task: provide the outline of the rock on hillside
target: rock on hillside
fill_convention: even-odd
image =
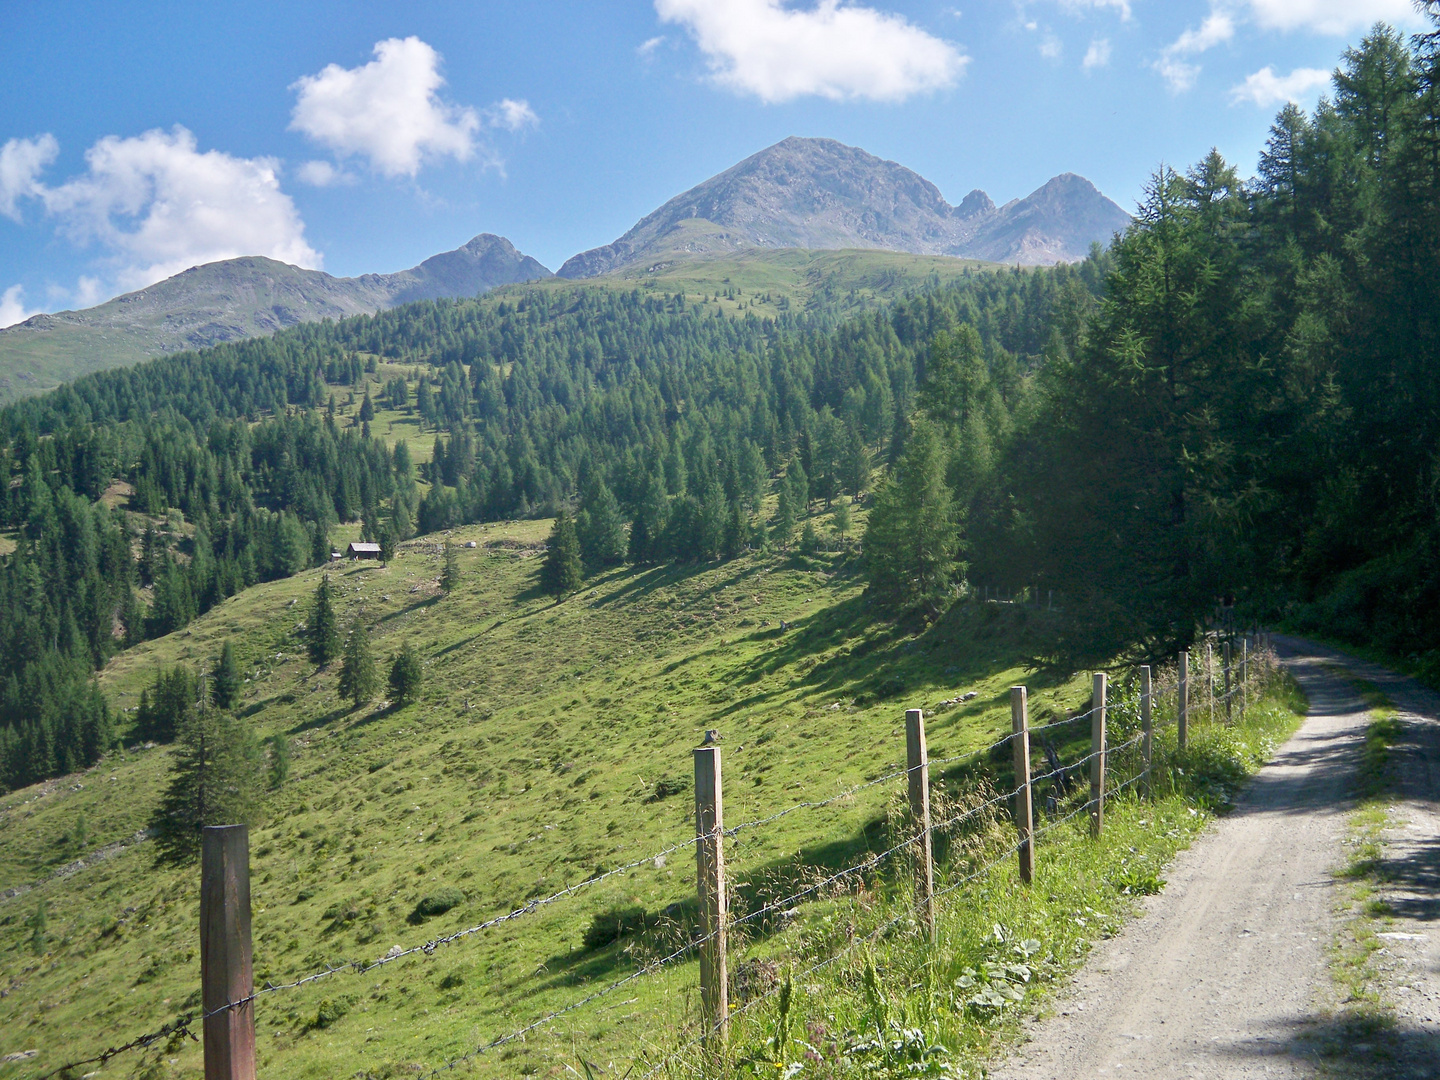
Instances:
[[[538,261],[517,251],[506,238],[484,233],[458,249],[429,258],[416,267],[395,273],[342,278],[253,255],[195,267],[143,289],[88,309],[39,315],[0,332],[0,399],[39,391],[87,373],[177,351],[267,334],[297,323],[374,312],[415,300],[473,296],[496,286],[552,276]]]
[[[760,247],[828,249],[867,248],[1037,264],[1084,258],[1092,242],[1106,242],[1129,223],[1129,216],[1082,177],[1064,173],[1028,197],[997,208],[986,193],[974,190],[956,207],[947,203],[935,185],[907,168],[833,140],[790,137],[661,205],[614,243],[571,257],[559,271],[560,277],[583,278],[642,262]]]

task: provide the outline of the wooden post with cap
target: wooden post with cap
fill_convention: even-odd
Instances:
[[[1019,876],[1026,885],[1032,882],[1034,873],[1033,820],[1033,796],[1031,783],[1027,693],[1026,686],[1011,687],[1013,754],[1016,787],[1015,802],[1015,818],[1018,834]]]
[[[1153,797],[1153,780],[1151,772],[1153,748],[1152,697],[1152,674],[1150,665],[1141,665],[1140,670],[1140,707],[1142,732],[1143,788],[1148,799]]]
[[[726,935],[728,915],[723,846],[723,818],[721,752],[717,745],[706,745],[693,750],[694,761],[697,851],[697,888],[703,937],[700,952],[701,1001],[706,1023],[706,1046],[717,1052],[722,1051],[728,1039],[728,976]],[[706,741],[713,742],[708,732]]]
[[[203,1055],[205,1080],[256,1080],[254,1017],[248,825],[205,826],[202,831],[200,915],[201,998],[203,1013]]]
[[[907,765],[909,803],[917,833],[915,840],[917,906],[923,923],[933,944],[937,936],[933,890],[933,868],[927,745],[922,709],[911,709],[906,712]]]
[[[1093,676],[1092,709],[1091,782],[1091,835],[1098,838],[1102,835],[1106,765],[1106,703],[1107,677],[1104,672],[1096,672]]]

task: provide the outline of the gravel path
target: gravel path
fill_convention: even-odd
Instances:
[[[1081,1080],[1092,1077],[1199,1078],[1315,1077],[1321,1064],[1314,1047],[1324,1042],[1336,1000],[1327,958],[1337,932],[1334,870],[1342,863],[1347,811],[1352,808],[1353,783],[1367,718],[1363,701],[1351,683],[1326,667],[1335,658],[1296,640],[1280,641],[1281,656],[1311,701],[1307,721],[1250,783],[1231,814],[1219,820],[1168,868],[1166,890],[1146,900],[1143,914],[1112,939],[1101,943],[1048,1017],[1031,1025],[1026,1043],[989,1075],[999,1080]]]

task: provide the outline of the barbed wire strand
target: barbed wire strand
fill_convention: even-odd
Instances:
[[[862,945],[873,942],[898,923],[912,916],[926,901],[922,897],[900,913],[830,957],[813,965],[790,979],[792,984],[843,958]],[[1017,841],[977,869],[933,894],[936,900],[988,873],[1020,850],[1025,841]],[[665,1057],[639,1078],[647,1080],[679,1056],[704,1041],[709,1035],[708,1030]],[[1091,808],[1088,797],[1069,813],[1034,832],[1030,838],[1033,842]],[[730,1019],[742,1016],[752,1008],[773,996],[780,991],[782,985],[778,985],[741,1006],[731,1015]],[[1106,794],[1107,800],[1140,780],[1141,774],[1137,775]]]

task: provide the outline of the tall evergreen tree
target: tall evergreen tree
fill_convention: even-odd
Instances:
[[[362,618],[356,617],[352,622],[345,646],[338,686],[340,695],[350,700],[353,708],[358,708],[372,699],[378,687],[378,674],[370,649],[367,629]]]
[[[948,601],[950,580],[957,570],[958,530],[952,496],[945,480],[946,455],[935,425],[923,419],[915,421],[908,444],[892,474],[877,485],[863,543],[870,586],[883,603],[898,611],[921,607],[933,613],[943,609]]]
[[[323,574],[314,596],[310,617],[306,632],[308,650],[311,661],[318,666],[326,665],[340,653],[341,643],[337,617],[333,607],[332,598],[333,590],[327,574]]]
[[[397,708],[406,706],[418,699],[423,679],[423,669],[419,658],[412,645],[407,641],[392,659],[388,680],[392,703]]]
[[[623,561],[626,554],[626,537],[623,519],[619,502],[603,480],[596,480],[589,488],[576,521],[576,528],[583,559],[593,566],[615,565]]]
[[[460,573],[457,550],[453,544],[447,539],[444,544],[443,567],[439,582],[442,590],[448,594],[459,583]]]
[[[216,707],[222,709],[231,709],[236,704],[242,683],[242,677],[232,642],[227,638],[222,647],[221,653],[210,681],[213,700]]]
[[[157,830],[158,861],[180,861],[193,857],[199,849],[203,825],[252,824],[258,819],[260,782],[263,759],[257,739],[244,721],[229,713],[212,708],[203,698],[189,706],[181,719],[166,789],[151,822]]]
[[[583,579],[580,558],[580,547],[574,524],[568,513],[562,510],[557,517],[547,542],[547,550],[540,574],[541,591],[557,597],[564,597],[579,588]]]

